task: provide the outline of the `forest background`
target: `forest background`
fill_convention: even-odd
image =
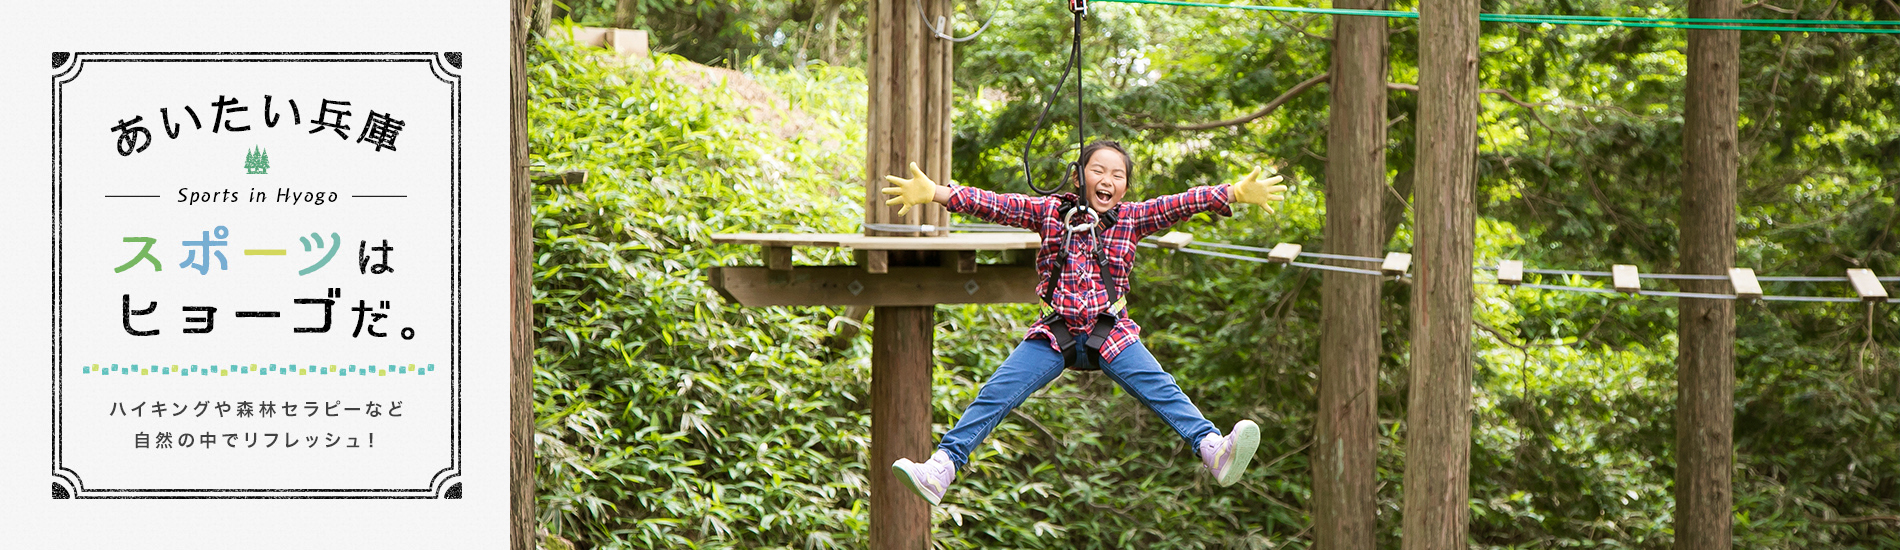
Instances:
[[[735,231],[855,232],[862,217],[865,5],[856,1],[576,0],[553,6],[550,29],[529,51],[531,147],[538,170],[588,170],[586,182],[537,184],[535,291],[538,514],[546,548],[853,548],[865,545],[868,459],[868,341],[835,339],[843,308],[738,308],[704,285],[706,267],[757,263],[754,250],[709,244],[711,233]],[[1071,372],[1032,398],[996,430],[932,517],[938,548],[1307,548],[1319,317],[1318,275],[1310,271],[1144,249],[1129,300],[1150,348],[1217,425],[1250,417],[1264,426],[1260,456],[1242,484],[1218,489],[1170,429],[1099,374]],[[1477,286],[1471,460],[1471,541],[1474,548],[1667,547],[1672,543],[1676,326],[1675,300]],[[1606,270],[1614,262],[1676,272],[1685,31],[1483,23],[1480,100],[1477,264],[1517,258],[1534,267]],[[1097,3],[1084,38],[1089,134],[1128,143],[1136,160],[1131,200],[1232,180],[1255,164],[1274,167],[1295,185],[1280,213],[1194,219],[1180,228],[1204,240],[1259,245],[1290,241],[1321,251],[1328,104],[1323,82],[1252,122],[1228,124],[1329,68],[1331,17]],[[1737,304],[1734,544],[1748,548],[1900,548],[1900,310],[1886,304],[1749,303]],[[1850,266],[1900,273],[1895,182],[1900,184],[1900,39],[1893,35],[1743,32],[1738,264],[1764,275],[1837,275]],[[1069,18],[1056,2],[957,1],[959,37],[996,22],[956,50],[954,180],[994,190],[1026,192],[1018,156],[1068,53]],[[933,416],[940,436],[1037,313],[1029,306],[939,306]],[[1379,381],[1379,545],[1398,547],[1405,443],[1409,285],[1384,284]],[[1416,72],[1416,22],[1390,19],[1387,230],[1389,251],[1410,249],[1409,212]],[[1484,1],[1483,12],[1684,17],[1680,2]],[[1888,0],[1749,3],[1746,18],[1899,19],[1900,7]],[[569,23],[651,29],[655,56],[619,63],[562,38]],[[1066,93],[1032,154],[1038,178],[1054,178],[1073,137],[1073,96]],[[1844,284],[1769,283],[1767,293],[1852,296]],[[798,263],[849,263],[843,252],[799,248]],[[1605,287],[1608,280],[1570,277],[1544,282]]]

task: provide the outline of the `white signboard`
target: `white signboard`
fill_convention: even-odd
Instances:
[[[8,187],[18,192],[5,208],[12,258],[4,345],[12,364],[0,374],[0,412],[6,413],[0,531],[59,546],[173,545],[158,533],[229,532],[217,541],[323,548],[369,536],[433,547],[507,545],[508,23],[507,3],[489,2],[326,3],[316,7],[98,2],[85,18],[53,6],[11,9],[5,48]],[[196,531],[166,518],[192,518]]]
[[[460,53],[54,53],[52,118],[54,328],[51,366],[54,493],[83,497],[308,497],[460,498],[460,306],[461,202]]]

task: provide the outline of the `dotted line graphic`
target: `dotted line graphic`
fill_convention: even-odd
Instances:
[[[221,376],[254,374],[259,375],[279,374],[286,375],[386,376],[392,374],[402,375],[406,374],[425,375],[435,370],[435,364],[420,366],[415,364],[363,365],[303,365],[291,364],[281,367],[276,364],[195,365],[147,365],[131,364],[127,366],[112,364],[105,366],[96,363],[81,366],[81,374],[113,375],[150,375],[154,374],[188,376],[195,374],[203,376]]]

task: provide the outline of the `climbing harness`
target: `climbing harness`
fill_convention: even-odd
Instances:
[[[1065,232],[1056,257],[1056,267],[1044,283],[1043,302],[1053,307],[1053,294],[1067,265],[1070,245],[1075,234],[1087,232],[1091,240],[1091,254],[1097,266],[1098,277],[1107,292],[1110,306],[1096,317],[1087,331],[1088,337],[1078,345],[1066,321],[1056,311],[1045,315],[1040,321],[1050,329],[1054,344],[1062,351],[1066,368],[1074,370],[1099,370],[1101,348],[1125,311],[1125,305],[1109,276],[1100,231],[1115,224],[1114,212],[1097,213],[1086,205],[1082,170],[1085,159],[1081,158],[1086,136],[1081,53],[1082,20],[1088,11],[1088,0],[1068,0],[1073,20],[1071,51],[1061,76],[1049,95],[1024,147],[1022,159],[1025,182],[1039,195],[1052,195],[1062,190],[1062,182],[1046,188],[1037,185],[1029,161],[1030,152],[1071,71],[1076,75],[1076,159],[1068,164],[1067,171],[1073,182],[1075,197],[1063,198],[1056,214]],[[1075,220],[1079,214],[1087,217],[1081,221]]]
[[[1056,257],[1056,266],[1044,285],[1043,302],[1053,307],[1054,292],[1067,265],[1070,246],[1076,234],[1087,233],[1091,240],[1089,252],[1096,265],[1099,280],[1108,294],[1108,307],[1096,316],[1087,331],[1088,337],[1078,345],[1067,323],[1057,311],[1046,314],[1040,321],[1050,329],[1054,344],[1062,351],[1066,368],[1080,371],[1099,370],[1101,359],[1100,350],[1126,311],[1126,304],[1110,277],[1101,232],[1116,223],[1114,212],[1097,213],[1078,200],[1064,199],[1057,215],[1064,229],[1064,235]],[[1087,216],[1078,223],[1077,215]]]

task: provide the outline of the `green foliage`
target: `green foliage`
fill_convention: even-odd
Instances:
[[[838,175],[857,162],[838,150],[862,150],[860,121],[838,120],[843,126],[786,139],[747,119],[720,85],[701,92],[675,81],[685,62],[662,55],[656,64],[610,67],[559,41],[544,43],[532,54],[531,119],[534,159],[554,170],[585,169],[592,175],[583,186],[539,185],[536,194],[536,435],[540,522],[550,533],[586,548],[731,547],[749,541],[804,546],[806,541],[848,546],[865,528],[860,502],[866,489],[861,454],[865,445],[864,368],[861,361],[835,361],[819,344],[830,312],[820,309],[742,309],[727,305],[703,283],[705,267],[737,263],[739,250],[707,247],[709,233],[729,230],[836,231],[863,214],[854,201],[823,198],[860,184]],[[862,87],[861,76],[842,68],[784,77]]]
[[[832,65],[859,65],[863,61],[865,36],[863,30],[868,8],[865,3],[842,0],[569,0],[560,4],[567,7],[568,20],[584,25],[645,29],[651,31],[655,50],[680,55],[697,62],[722,66],[737,66],[742,61],[760,57],[777,66],[803,66],[812,60]]]
[[[812,122],[792,133],[734,96],[681,85],[682,60],[606,67],[557,42],[531,57],[533,148],[550,170],[589,169],[586,186],[541,188],[537,194],[538,456],[543,527],[581,547],[863,547],[866,523],[867,420],[868,347],[829,350],[820,344],[836,311],[820,308],[736,308],[702,285],[707,266],[757,263],[748,249],[707,245],[712,231],[852,231],[861,215],[864,77],[846,56],[815,65],[808,41],[769,42],[791,3],[765,3],[732,17],[748,20],[749,51],[712,32],[690,47],[741,52],[744,69]],[[1259,465],[1235,488],[1211,488],[1178,436],[1099,374],[1069,373],[1001,423],[933,517],[938,547],[1305,547],[1318,335],[1319,279],[1313,272],[1145,250],[1130,299],[1148,345],[1217,425],[1251,417],[1265,430]],[[1470,537],[1475,548],[1668,547],[1672,542],[1676,308],[1672,300],[1481,286],[1476,311]],[[1481,96],[1478,263],[1513,257],[1535,266],[1593,269],[1630,262],[1649,272],[1676,272],[1685,35],[1682,31],[1483,24],[1481,87],[1511,92]],[[1320,85],[1252,123],[1189,133],[1164,126],[1239,117],[1328,67],[1330,19],[1098,3],[1086,42],[1089,134],[1127,142],[1137,162],[1130,199],[1229,180],[1254,164],[1276,165],[1296,186],[1281,214],[1193,220],[1181,228],[1209,241],[1322,245],[1327,88]],[[1887,305],[1737,304],[1735,535],[1738,548],[1900,548],[1890,522],[1838,519],[1900,513],[1900,312]],[[1739,263],[1763,274],[1837,274],[1847,266],[1899,272],[1896,197],[1900,49],[1883,36],[1743,33]],[[961,183],[1024,192],[1018,155],[1067,54],[1068,16],[1045,2],[960,3],[959,35],[975,30],[973,13],[998,15],[982,39],[958,45],[955,177]],[[933,411],[939,437],[1036,315],[1030,306],[939,307]],[[1399,546],[1411,287],[1386,283],[1378,396],[1380,547]],[[1485,1],[1485,12],[1684,16],[1676,2]],[[1396,196],[1408,190],[1416,93],[1391,91],[1388,163]],[[1052,179],[1073,149],[1073,90],[1064,90],[1032,158],[1039,179]],[[1416,28],[1393,21],[1390,81],[1416,83]],[[1803,18],[1894,18],[1883,1],[1787,6]],[[1846,294],[1839,284],[1770,283],[1769,294]],[[799,263],[845,263],[834,251],[800,249]],[[1409,249],[1410,227],[1401,219],[1389,248]],[[837,27],[861,33],[862,14]],[[1544,281],[1585,287],[1601,280]],[[1784,17],[1755,8],[1744,17]]]

